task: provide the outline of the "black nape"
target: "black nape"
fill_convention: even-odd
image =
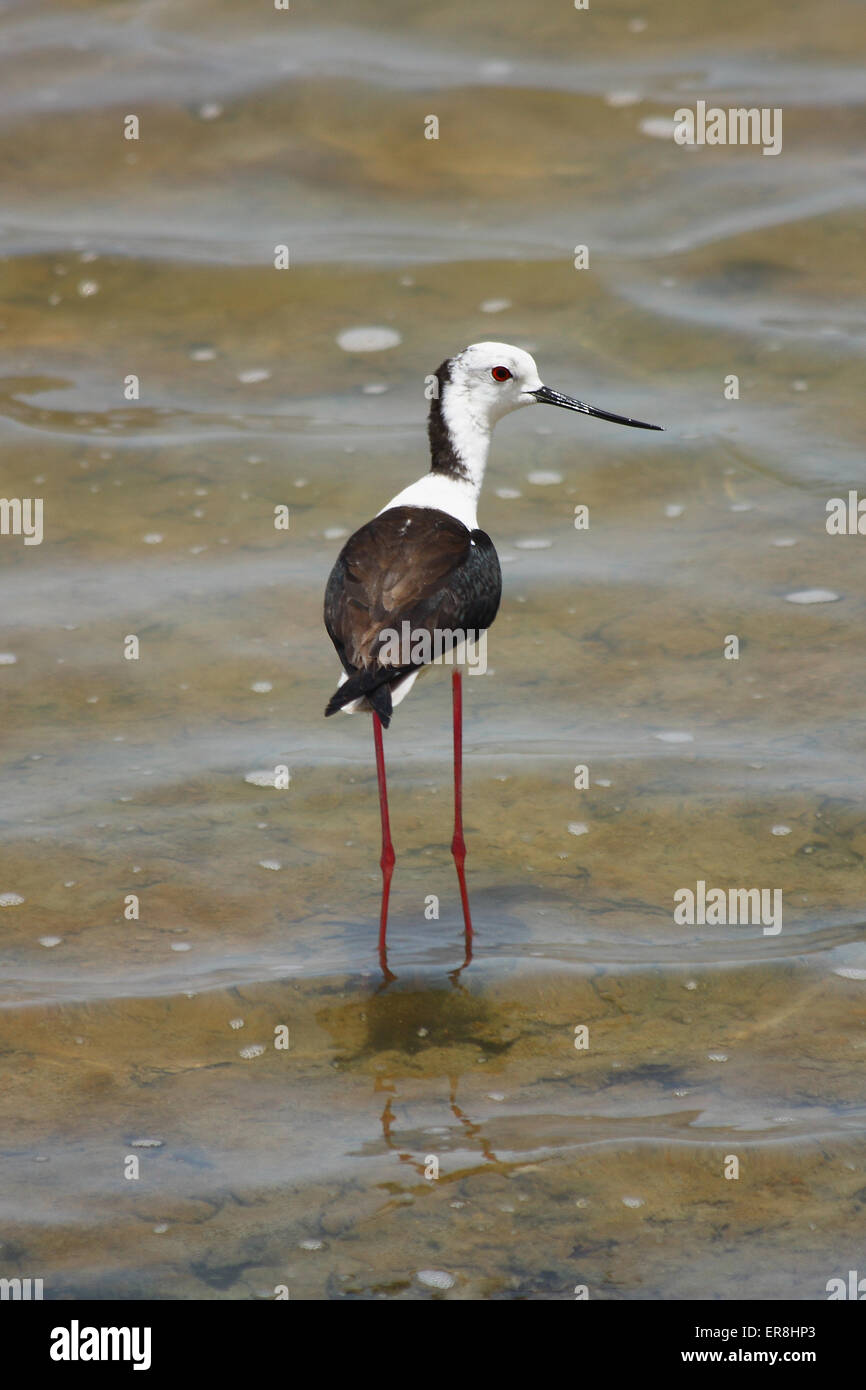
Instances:
[[[451,380],[451,359],[447,359],[436,369],[437,393],[431,401],[428,419],[428,433],[431,455],[431,472],[462,480],[468,480],[468,472],[456,452],[442,412],[442,401],[445,390]]]

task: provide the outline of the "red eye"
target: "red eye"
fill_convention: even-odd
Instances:
[[[512,374],[505,366],[497,366],[493,368],[491,373],[494,379],[500,383],[512,378]]]

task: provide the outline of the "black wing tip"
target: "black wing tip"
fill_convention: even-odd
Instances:
[[[367,672],[357,672],[335,691],[324,710],[324,717],[329,717],[342,709],[346,705],[357,699],[364,699],[367,703],[367,708],[378,715],[383,727],[389,728],[393,708],[387,677],[376,682],[376,678]]]

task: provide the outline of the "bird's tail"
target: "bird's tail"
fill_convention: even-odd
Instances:
[[[363,698],[371,709],[377,713],[384,728],[388,729],[393,711],[392,699],[389,687],[395,676],[402,673],[398,670],[381,668],[377,670],[359,671],[349,677],[333,694],[325,710],[325,717],[330,716],[352,701]]]

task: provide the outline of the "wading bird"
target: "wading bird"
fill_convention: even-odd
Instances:
[[[532,357],[521,349],[501,343],[481,342],[468,347],[438,367],[428,417],[431,471],[399,493],[346,542],[330,574],[325,593],[324,621],[343,667],[339,685],[324,713],[364,711],[372,713],[382,832],[382,894],[379,941],[380,960],[387,975],[386,940],[389,897],[395,857],[390,831],[382,731],[430,659],[430,650],[452,650],[477,637],[493,622],[500,603],[502,571],[490,536],[478,528],[476,511],[486,465],[492,427],[502,416],[528,405],[553,405],[619,424],[650,430],[663,428],[607,412],[545,387]],[[471,956],[472,929],[465,877],[465,846],[462,822],[462,682],[459,668],[452,672],[454,771],[454,831],[451,849],[457,871],[466,933],[467,962]],[[395,655],[394,634],[406,632],[415,640]]]

